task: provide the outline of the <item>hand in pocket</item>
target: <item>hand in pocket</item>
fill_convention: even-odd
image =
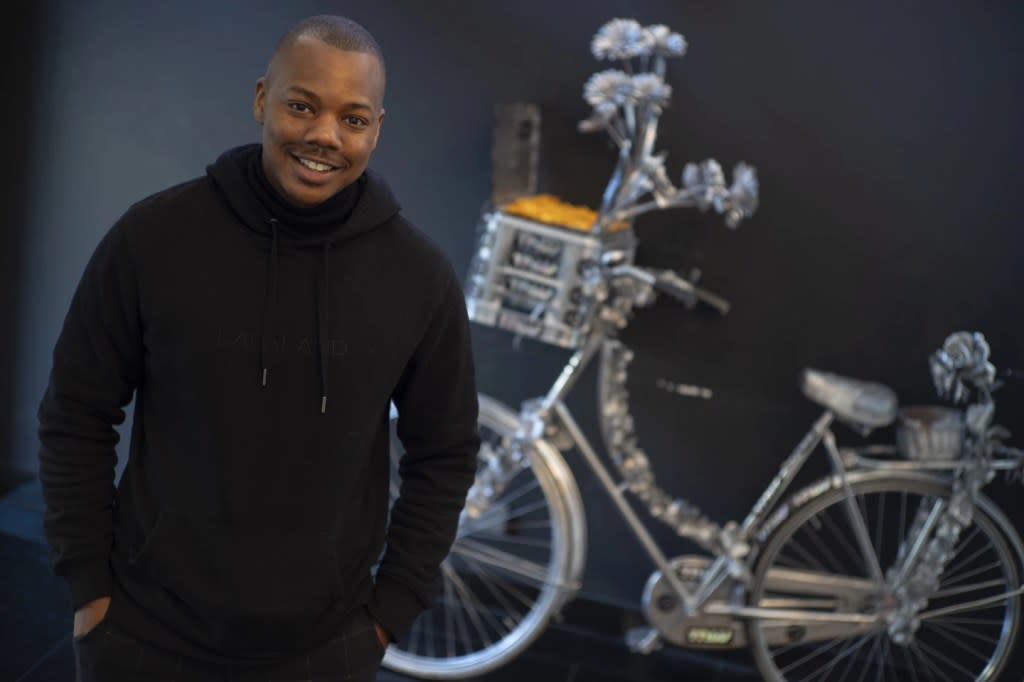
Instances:
[[[105,617],[109,607],[111,599],[111,596],[105,596],[87,603],[75,611],[73,623],[73,637],[78,638],[87,634],[100,624]]]

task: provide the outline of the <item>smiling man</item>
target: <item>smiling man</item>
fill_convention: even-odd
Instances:
[[[385,64],[379,48],[366,29],[342,17],[320,16],[302,21],[282,38],[254,92],[253,115],[262,126],[262,143],[228,150],[200,177],[146,198],[130,208],[105,236],[87,266],[56,345],[50,383],[40,408],[40,465],[53,570],[68,580],[75,614],[73,638],[78,680],[225,679],[373,680],[389,639],[401,637],[437,593],[440,564],[450,547],[477,461],[477,407],[468,326],[460,285],[440,249],[406,220],[384,179],[367,167],[384,123]],[[400,496],[389,513],[389,405],[392,400],[399,409],[398,434],[405,448]],[[120,484],[113,487],[115,430],[134,394],[135,414],[128,461]]]
[[[257,81],[254,116],[263,127],[262,168],[271,185],[280,195],[301,206],[317,206],[361,178],[378,140],[384,116],[383,100],[385,84],[384,67],[377,48],[362,52],[337,47],[314,36],[300,32],[285,43],[285,49],[278,49],[265,76]]]

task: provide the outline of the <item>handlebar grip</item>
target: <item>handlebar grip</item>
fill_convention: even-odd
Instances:
[[[731,303],[727,300],[720,296],[711,292],[696,287],[697,297],[705,303],[714,308],[722,315],[728,314],[731,308]]]
[[[729,312],[731,305],[727,300],[713,293],[695,286],[687,280],[680,277],[669,269],[658,274],[653,284],[655,289],[670,296],[682,302],[690,308],[694,308],[698,300],[716,309],[723,316]]]

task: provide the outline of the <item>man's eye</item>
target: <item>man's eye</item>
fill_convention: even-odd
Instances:
[[[346,121],[350,124],[354,126],[361,127],[368,125],[367,121],[361,117],[355,116],[346,116]]]
[[[289,102],[288,105],[292,110],[302,113],[305,113],[311,111],[310,107],[304,103],[298,102]]]

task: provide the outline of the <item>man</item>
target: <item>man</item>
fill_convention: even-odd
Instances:
[[[54,571],[68,579],[73,601],[76,662],[80,680],[217,679],[372,679],[389,639],[401,638],[438,590],[440,565],[454,538],[460,511],[475,472],[477,407],[466,315],[458,281],[440,250],[405,220],[385,181],[367,167],[384,119],[385,68],[378,44],[360,25],[341,17],[318,16],[299,23],[282,38],[256,88],[253,114],[262,127],[262,144],[228,150],[201,176],[134,204],[105,236],[85,269],[56,346],[49,386],[40,408],[40,474],[47,506],[45,521]],[[389,514],[389,401],[399,409],[398,434],[405,446],[400,497]],[[118,488],[113,487],[115,431],[134,392],[136,403],[129,458]]]

